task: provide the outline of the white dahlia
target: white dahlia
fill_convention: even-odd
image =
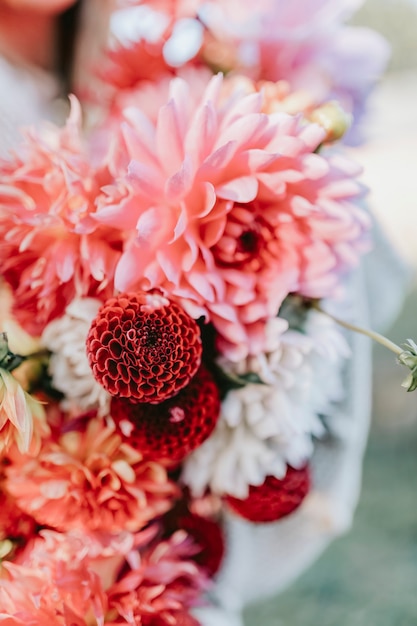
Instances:
[[[45,328],[41,338],[42,344],[52,353],[49,365],[49,372],[52,378],[52,386],[64,394],[65,398],[62,402],[62,407],[66,410],[76,409],[77,411],[81,410],[98,409],[100,414],[105,414],[109,409],[110,396],[94,378],[88,362],[86,350],[86,339],[91,323],[95,317],[99,308],[102,304],[99,300],[91,298],[74,299],[67,308],[63,316],[50,322]]]
[[[332,403],[341,399],[342,391],[341,379],[344,360],[348,355],[348,349],[345,339],[332,321],[319,313],[311,312],[304,332],[289,330],[287,322],[278,318],[272,321],[268,331],[271,335],[270,352],[261,355],[236,364],[222,360],[221,365],[230,374],[241,376],[254,372],[260,381],[229,391],[223,402],[220,417],[215,430],[202,446],[193,452],[185,463],[183,479],[195,495],[202,495],[208,486],[216,495],[229,494],[239,498],[246,498],[249,486],[262,484],[268,474],[282,479],[288,464],[298,469],[307,462],[313,451],[313,436],[320,437],[325,431],[321,417],[323,413],[330,411]]]

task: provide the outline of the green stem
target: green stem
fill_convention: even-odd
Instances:
[[[314,301],[312,304],[312,307],[332,319],[338,324],[347,329],[361,334],[366,336],[380,344],[390,350],[397,355],[402,354],[404,350],[396,344],[379,333],[371,330],[356,326],[338,318],[327,312],[323,310],[318,302]]]

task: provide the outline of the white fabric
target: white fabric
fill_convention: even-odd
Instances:
[[[237,611],[227,611],[226,609],[213,606],[200,608],[193,611],[195,617],[205,626],[243,626],[241,614]]]

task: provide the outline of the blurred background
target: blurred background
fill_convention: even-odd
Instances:
[[[334,542],[317,562],[289,589],[277,597],[246,610],[245,623],[249,626],[414,626],[417,622],[417,396],[401,388],[404,372],[391,353],[377,346],[374,350],[374,398],[371,432],[364,463],[362,495],[350,533]],[[372,96],[369,107],[369,139],[364,147],[351,149],[352,156],[364,166],[363,180],[370,189],[369,200],[372,210],[383,227],[387,237],[404,260],[410,274],[409,287],[398,317],[386,334],[398,344],[417,336],[417,0],[368,0],[354,18],[355,25],[370,26],[385,36],[392,46],[392,56],[386,75]]]

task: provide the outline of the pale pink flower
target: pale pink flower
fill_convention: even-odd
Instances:
[[[31,543],[15,563],[5,563],[0,585],[0,618],[9,619],[9,624],[18,625],[28,623],[38,626],[52,625],[73,626],[83,626],[95,624],[141,624],[149,626],[198,626],[198,622],[189,614],[189,608],[197,603],[201,594],[208,586],[208,581],[201,568],[190,559],[199,550],[184,531],[177,531],[168,540],[162,541],[155,539],[155,528],[151,527],[120,541],[118,536],[93,535],[76,531],[68,533],[59,533],[49,530],[42,530],[39,537]]]
[[[131,555],[131,569],[108,590],[109,607],[117,612],[118,618],[132,624],[146,624],[150,626],[198,626],[199,622],[190,615],[189,609],[200,601],[200,595],[207,587],[207,579],[197,564],[189,559],[197,550],[184,531],[177,531],[168,540],[160,542],[146,550],[134,564],[134,554]]]
[[[244,95],[222,91],[222,77],[218,75],[210,80],[203,95],[194,93],[192,85],[179,78],[172,80],[168,103],[160,108],[155,122],[133,106],[125,111],[119,150],[111,166],[120,176],[117,186],[107,188],[95,217],[104,224],[131,232],[131,237],[118,263],[115,275],[115,288],[124,291],[159,287],[167,294],[181,300],[183,306],[194,318],[203,315],[210,318],[223,339],[221,348],[244,359],[242,352],[255,353],[263,348],[265,320],[275,316],[285,296],[297,291],[311,297],[322,297],[334,292],[342,273],[357,263],[358,255],[365,250],[364,235],[368,227],[368,218],[353,202],[362,193],[355,179],[359,168],[338,157],[314,154],[326,134],[323,129],[293,116],[262,113],[262,93]]]
[[[208,588],[208,581],[203,571],[191,558],[198,550],[184,531],[177,531],[167,541],[152,540],[147,529],[134,538],[134,544],[128,552],[122,549],[119,567],[115,569],[112,563],[113,556],[104,545],[102,558],[96,554],[97,541],[88,534],[76,533],[59,533],[49,530],[43,530],[40,535],[27,549],[17,563],[4,563],[3,575],[0,579],[0,622],[16,626],[28,623],[35,626],[85,626],[95,624],[141,624],[149,626],[198,626],[198,622],[189,614],[189,609],[200,601],[200,595]],[[103,580],[109,567],[114,575],[107,587]]]
[[[131,89],[120,89],[116,92],[112,106],[111,113],[105,123],[106,130],[109,135],[109,141],[117,141],[120,135],[119,130],[120,124],[123,119],[123,110],[132,107],[138,109],[156,124],[160,108],[165,106],[170,96],[170,89],[173,75],[165,72],[156,80],[145,80],[141,81]],[[189,96],[193,98],[196,107],[204,93],[208,82],[213,75],[211,71],[203,67],[195,67],[189,65],[177,70],[176,75],[192,85],[192,92]],[[99,136],[104,131],[100,129]],[[113,128],[111,123],[113,120]]]
[[[260,0],[255,4],[250,0],[207,0],[201,17],[212,33],[222,44],[226,43],[235,53],[237,66],[243,71],[249,72],[254,78],[275,81],[286,79],[294,90],[307,90],[316,104],[336,98],[348,112],[353,114],[355,126],[349,138],[358,140],[357,126],[362,116],[368,95],[384,70],[389,56],[389,46],[382,36],[367,28],[346,26],[345,22],[363,4],[363,0],[293,0],[289,2],[278,0]]]
[[[8,571],[9,579],[0,579],[0,604],[1,608],[0,623],[4,626],[24,626],[28,624],[32,626],[66,626],[66,621],[63,614],[59,615],[54,606],[50,595],[44,595],[52,591],[45,583],[41,573],[8,563],[4,563],[4,568]],[[87,626],[86,621],[80,621],[77,616],[73,623],[77,626]]]
[[[14,444],[16,443],[20,452],[28,452],[31,446],[34,430],[34,422],[36,421],[39,425],[39,430],[43,430],[47,425],[41,425],[44,420],[44,411],[41,403],[24,391],[19,383],[10,372],[0,368],[0,456]]]
[[[106,598],[98,575],[90,566],[86,539],[82,540],[78,537],[42,530],[42,535],[29,545],[24,555],[20,557],[19,563],[3,562],[3,575],[0,581],[0,622],[11,625],[30,624],[34,626],[67,626],[71,623],[75,626],[86,626],[90,624],[104,623],[104,615],[106,608]]]
[[[67,304],[76,296],[97,296],[105,298],[112,292],[114,267],[120,255],[122,244],[121,233],[98,226],[91,216],[100,185],[108,179],[106,174],[92,167],[80,136],[80,106],[73,97],[71,114],[65,127],[60,129],[51,125],[38,132],[28,131],[24,142],[12,159],[0,161],[0,236],[3,243],[0,249],[0,262],[3,276],[13,289],[15,316],[25,329],[37,335],[48,322],[63,313]]]
[[[14,455],[8,468],[5,486],[22,510],[35,518],[38,523],[62,530],[77,528],[106,531],[137,530],[144,526],[151,520],[167,511],[178,493],[178,487],[168,479],[166,470],[156,462],[143,461],[141,454],[122,442],[112,427],[103,420],[92,417],[85,428],[80,424],[64,426],[62,434],[55,440],[45,441],[41,450],[36,458]]]

